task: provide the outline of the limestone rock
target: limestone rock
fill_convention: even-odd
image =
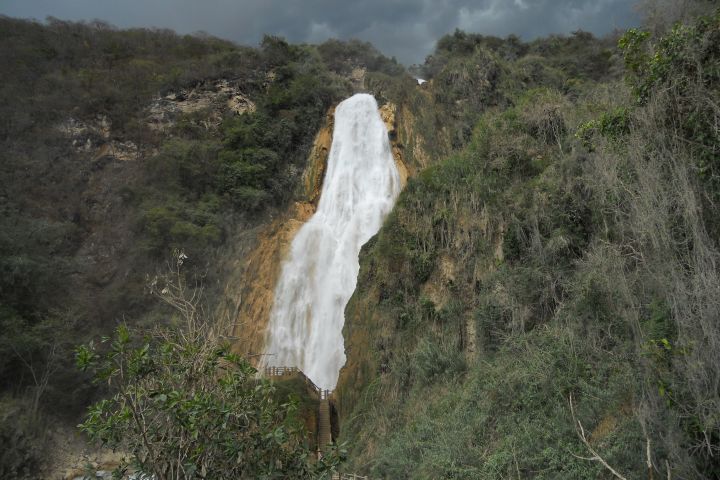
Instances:
[[[315,137],[312,149],[309,156],[307,165],[302,175],[305,199],[309,202],[316,204],[319,198],[323,180],[328,156],[332,142],[334,119],[334,108],[331,108],[327,113],[325,122]]]
[[[60,133],[67,137],[72,147],[77,153],[89,155],[94,162],[105,157],[111,157],[123,161],[129,161],[138,159],[140,153],[137,145],[130,141],[122,141],[111,139],[111,122],[105,115],[99,115],[90,121],[84,121],[71,117],[60,123],[56,128]]]
[[[237,114],[248,112],[254,112],[256,108],[255,104],[228,80],[220,80],[210,83],[202,83],[192,89],[184,89],[176,92],[172,92],[155,100],[148,109],[148,126],[152,129],[158,131],[165,131],[173,127],[180,115],[206,111],[208,112],[200,122],[202,126],[208,129],[217,128],[220,124],[225,113],[230,112]]]
[[[392,152],[400,177],[402,188],[406,185],[409,173],[403,157],[403,146],[398,142],[397,127],[397,106],[392,103],[385,103],[379,110],[381,118],[385,124],[388,131],[388,135],[391,143]]]
[[[357,67],[352,70],[350,75],[350,79],[352,83],[355,90],[357,91],[361,91],[365,88],[365,84],[366,68],[362,67]]]
[[[253,113],[256,109],[255,104],[242,94],[237,94],[232,96],[228,101],[228,108],[236,114],[241,114],[246,112]]]

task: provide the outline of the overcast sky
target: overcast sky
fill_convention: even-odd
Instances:
[[[16,17],[43,20],[48,16],[69,20],[105,20],[119,27],[155,27],[170,28],[182,33],[202,31],[243,44],[257,44],[263,33],[281,35],[294,42],[320,42],[329,38],[349,39],[354,38],[370,41],[383,52],[407,64],[422,62],[425,56],[431,52],[438,38],[459,28],[469,32],[502,36],[514,33],[526,40],[551,33],[567,33],[580,29],[602,35],[616,28],[626,28],[640,22],[633,8],[635,0],[0,0],[0,14]]]

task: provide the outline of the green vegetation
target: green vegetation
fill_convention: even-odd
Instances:
[[[619,51],[585,34],[521,43],[516,38],[496,39],[459,33],[444,38],[426,64],[435,81],[428,89],[439,103],[465,101],[479,106],[465,146],[411,180],[380,233],[363,250],[358,288],[348,308],[345,334],[350,366],[341,379],[342,439],[350,445],[350,469],[379,478],[612,478],[608,465],[626,478],[717,478],[720,443],[717,315],[719,306],[717,179],[712,166],[717,159],[720,88],[717,81],[720,26],[717,13],[669,30],[661,39],[634,29],[621,38]],[[466,84],[473,63],[487,81],[484,90]],[[535,64],[537,75],[522,77]],[[617,61],[623,57],[626,65],[624,76]]]
[[[200,292],[188,287],[181,271],[186,255],[178,254],[174,274],[154,279],[153,288],[163,301],[174,307],[182,328],[157,328],[144,337],[134,336],[125,325],[118,327],[114,336],[101,340],[108,346],[100,349],[93,343],[77,349],[77,364],[84,370],[92,370],[95,381],[109,386],[111,396],[92,405],[79,429],[107,447],[123,449],[132,453],[135,468],[161,479],[186,478],[240,479],[316,478],[335,467],[338,456],[328,455],[316,462],[307,441],[307,434],[298,415],[298,401],[288,394],[278,395],[269,381],[257,378],[256,371],[247,360],[231,353],[229,343],[223,340],[223,325],[204,318],[199,307]],[[126,475],[128,465],[121,465],[114,474]]]
[[[714,123],[717,113],[717,106],[714,102],[720,82],[720,70],[717,65],[720,60],[720,13],[701,18],[692,26],[678,24],[658,42],[652,45],[648,44],[649,32],[630,30],[619,44],[623,50],[628,68],[634,74],[628,79],[638,104],[646,105],[653,100],[653,93],[662,90],[667,90],[669,96],[678,102],[661,105],[667,109],[666,117],[671,123],[666,127],[677,134],[692,146],[691,155],[700,174],[709,182],[714,183],[709,188],[714,192],[718,190],[720,147],[717,141],[717,127]]]

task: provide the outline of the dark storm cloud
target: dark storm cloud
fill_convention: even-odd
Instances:
[[[183,33],[203,31],[244,44],[256,44],[264,33],[281,35],[295,42],[319,42],[329,38],[357,38],[370,41],[384,52],[406,63],[420,62],[431,50],[439,37],[458,28],[471,32],[503,36],[514,33],[527,40],[551,33],[567,33],[580,29],[602,35],[616,28],[625,28],[639,22],[633,10],[634,0],[346,0],[0,0],[0,13],[15,17],[43,19],[48,16],[76,20],[102,19],[121,27],[141,26],[171,28]]]

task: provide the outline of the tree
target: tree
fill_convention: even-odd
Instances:
[[[107,382],[112,395],[92,405],[79,429],[107,447],[127,449],[133,454],[136,468],[159,479],[234,479],[315,478],[333,470],[338,457],[331,455],[315,463],[306,441],[307,437],[296,414],[296,401],[282,402],[275,394],[272,384],[259,378],[248,360],[232,353],[219,328],[207,320],[200,305],[202,288],[189,288],[180,271],[185,255],[177,252],[173,274],[153,279],[151,288],[163,301],[173,307],[185,324],[182,328],[157,328],[150,334],[138,336],[123,325],[118,327],[113,338],[104,338],[102,343],[109,345],[102,354],[93,343],[77,349],[77,363],[82,369],[92,371],[97,382]]]

